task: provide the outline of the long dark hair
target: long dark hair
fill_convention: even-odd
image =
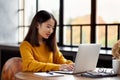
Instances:
[[[53,32],[48,39],[44,39],[44,40],[46,43],[46,44],[50,50],[54,52],[55,54],[56,50],[56,44],[57,46],[56,37],[56,28],[57,22],[53,15],[50,13],[44,10],[40,10],[42,11],[37,12],[32,21],[28,32],[24,40],[24,41],[28,41],[32,46],[40,46],[38,39],[38,30],[37,27],[39,22],[41,24],[52,18],[55,22],[54,27],[54,31]]]

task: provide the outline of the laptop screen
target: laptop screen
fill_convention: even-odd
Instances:
[[[99,55],[101,46],[100,44],[80,44],[78,48],[78,50],[75,61],[75,67],[73,73],[77,73],[89,71],[94,70],[96,67]]]

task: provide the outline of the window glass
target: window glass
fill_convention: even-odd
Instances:
[[[24,7],[23,0],[19,0],[19,26],[22,26],[23,24],[24,19],[23,21],[24,10]]]
[[[103,25],[101,26],[96,26],[96,43],[99,43],[103,46],[101,47],[105,47],[105,26]]]
[[[27,32],[28,32],[29,26],[30,25],[34,15],[35,15],[36,11],[36,1],[34,0],[19,0],[19,42],[23,41],[24,37],[25,37]]]
[[[63,42],[64,40],[63,44],[66,45],[73,43],[71,44],[73,45],[77,45],[81,43],[79,42],[84,43],[89,43],[90,41],[90,26],[85,27],[83,28],[79,28],[84,26],[80,26],[80,24],[90,24],[91,8],[91,3],[90,1],[92,0],[64,0],[64,25],[74,25],[72,26],[66,26],[66,28],[64,28],[64,38]],[[70,28],[71,27],[73,28]]]
[[[30,25],[34,15],[35,15],[36,11],[36,0],[24,0],[25,2],[25,16],[24,14],[25,22],[25,26],[29,26]]]
[[[18,25],[19,25],[18,31],[19,37],[18,38],[18,42],[21,42],[23,39],[24,38],[23,34],[24,36],[23,31],[24,17],[23,19],[24,11],[24,1],[23,0],[19,0],[19,11],[18,9],[19,15],[19,21]]]
[[[117,27],[119,27],[115,25],[113,26],[108,26],[108,37],[107,35],[108,43],[107,41],[108,46],[106,47],[112,47],[113,45],[117,40],[117,35],[118,31],[117,33],[118,29]]]
[[[57,23],[59,26],[59,3],[60,5],[59,0],[51,0],[53,1],[49,0],[38,0],[38,10],[45,10],[51,12],[53,14],[57,21]],[[58,25],[56,31],[57,38],[57,42],[59,42],[59,27]]]
[[[113,0],[115,1],[111,0],[97,0],[97,23],[120,23],[120,7],[119,9],[120,5],[120,0]]]
[[[105,48],[106,43],[105,45],[106,39],[107,41],[107,45],[106,47],[110,47],[110,49],[117,40],[118,32],[118,27],[117,23],[120,23],[120,14],[119,16],[120,12],[120,7],[119,9],[120,5],[120,0],[114,0],[116,1],[110,0],[97,0],[97,7],[96,11],[97,9],[96,16],[97,14],[96,19],[97,24],[109,24],[107,25],[102,25],[97,27],[97,31],[96,35],[97,35],[96,39],[97,37],[96,41],[97,43],[101,43],[103,48],[104,46]],[[116,25],[113,25],[114,24]]]

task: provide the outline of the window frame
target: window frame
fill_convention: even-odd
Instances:
[[[91,30],[90,35],[90,43],[96,43],[96,26],[99,25],[106,25],[104,26],[109,25],[113,25],[113,24],[96,24],[96,0],[91,0],[91,20],[90,18],[91,22],[90,24],[76,24],[81,26],[85,25],[89,25],[90,27],[90,32]],[[64,21],[64,0],[58,0],[60,1],[59,12],[59,25],[57,26],[59,29],[59,36],[58,34],[59,38],[58,46],[67,47],[79,47],[77,46],[72,44],[72,39],[71,37],[71,41],[70,45],[65,45],[63,44],[64,40],[64,36],[62,35],[64,35],[64,31],[62,30],[64,30],[64,26],[67,26],[63,23]],[[23,36],[25,36],[24,30],[26,29],[24,28],[29,26],[24,25],[24,19],[25,17],[23,13],[23,17],[22,15],[23,19],[23,25],[18,25],[18,28],[22,28],[21,27],[23,28]],[[107,47],[108,43],[107,45],[107,37],[106,37],[105,43],[105,47],[103,47],[100,49],[111,50],[111,47]],[[118,40],[120,36],[119,34],[120,32],[120,24],[114,24],[116,25],[118,25],[118,31],[117,35],[118,33],[117,40]],[[38,0],[36,0],[36,13],[38,10]],[[23,9],[19,9],[18,11],[20,12],[23,11],[24,14],[24,8],[23,6]],[[68,25],[72,26],[71,27],[75,25],[67,24]],[[106,36],[107,36],[107,30],[106,31],[105,37]],[[23,4],[25,4],[24,1]],[[22,42],[17,42],[20,43]],[[82,43],[81,41],[80,43]],[[19,34],[20,36],[20,33]]]

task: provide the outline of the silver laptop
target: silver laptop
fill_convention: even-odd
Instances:
[[[96,68],[97,63],[99,56],[101,45],[99,44],[80,44],[78,48],[78,51],[76,55],[75,62],[75,66],[73,71],[55,71],[55,72],[67,74],[73,74],[86,72],[95,70]]]

